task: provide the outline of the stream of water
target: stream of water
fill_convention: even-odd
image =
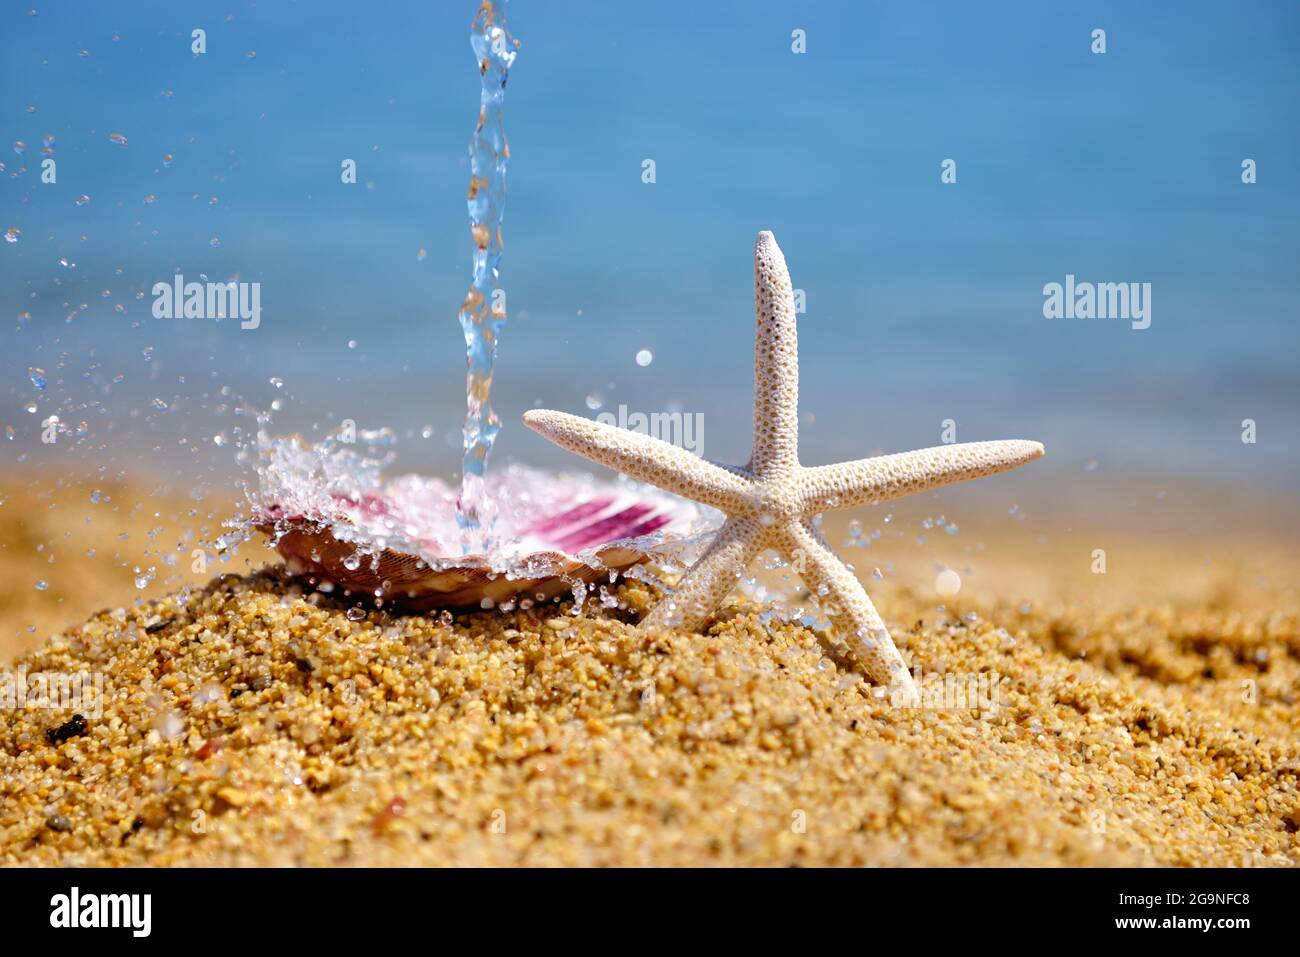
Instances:
[[[501,425],[490,401],[498,339],[507,319],[505,291],[500,282],[500,265],[503,248],[502,228],[509,149],[505,133],[503,110],[508,74],[517,54],[517,44],[507,29],[508,0],[483,0],[472,24],[471,41],[481,76],[480,111],[469,145],[471,172],[467,202],[474,250],[472,280],[458,316],[465,338],[467,361],[467,409],[463,430],[462,480],[457,512],[465,552],[485,552],[490,549],[495,508],[484,488],[485,475],[492,447]]]

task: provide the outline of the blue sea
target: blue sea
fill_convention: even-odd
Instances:
[[[508,304],[492,400],[505,423],[495,457],[555,466],[576,462],[518,424],[534,405],[581,413],[675,409],[704,416],[707,457],[742,462],[749,452],[753,319],[752,243],[759,229],[774,230],[807,306],[800,319],[804,461],[812,463],[938,444],[947,419],[960,439],[1034,438],[1048,446],[1042,474],[1138,478],[1158,486],[1205,480],[1272,492],[1294,488],[1300,469],[1300,332],[1300,7],[1291,2],[940,3],[512,0],[509,27],[521,44],[505,99],[510,158],[501,278]],[[74,474],[166,476],[186,484],[220,486],[242,473],[233,452],[260,412],[271,412],[270,431],[321,434],[344,420],[395,430],[400,467],[452,476],[458,470],[466,353],[456,314],[470,279],[467,143],[478,112],[479,78],[468,36],[476,2],[22,2],[0,5],[0,231],[0,328],[0,470],[26,465]],[[154,318],[152,286],[185,279],[259,283],[261,322]],[[1076,282],[1150,284],[1149,329],[1122,319],[1045,319],[1044,286]],[[43,444],[41,424],[54,414],[66,430]],[[42,182],[42,159],[55,160],[56,181]],[[343,161],[355,161],[356,183],[342,182]]]

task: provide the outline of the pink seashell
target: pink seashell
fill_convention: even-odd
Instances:
[[[457,490],[440,480],[408,475],[383,483],[375,463],[328,445],[312,449],[292,440],[276,444],[264,469],[252,524],[271,537],[291,573],[307,576],[324,590],[377,597],[404,610],[486,607],[520,598],[544,601],[614,575],[652,557],[680,557],[718,527],[717,513],[652,488],[627,481],[601,482],[586,476],[562,475],[511,465],[488,478],[489,497],[500,509],[493,530],[494,548],[487,554],[462,554],[456,516]]]

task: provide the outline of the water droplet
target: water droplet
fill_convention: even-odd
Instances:
[[[24,141],[18,140],[13,143],[14,152],[19,155],[23,155],[27,149],[27,145]]]
[[[94,489],[90,497],[90,502],[93,504],[99,504],[102,498],[102,492],[98,489]]]
[[[654,356],[652,351],[648,349],[641,349],[636,353],[635,360],[639,366],[644,367],[650,365],[653,361]]]
[[[848,527],[848,531],[851,537],[855,539],[862,537],[863,527],[860,521],[855,519],[849,522]]]
[[[1100,465],[1099,461],[1094,458],[1087,459],[1084,464],[1084,471],[1090,473],[1095,472],[1099,469]]]
[[[417,252],[416,257],[418,262],[423,262],[427,257],[427,252],[424,248],[420,248]]]
[[[153,205],[156,201],[156,195],[152,193],[143,196],[143,202],[147,205]]]
[[[16,243],[21,235],[21,230],[16,227],[8,227],[5,232],[4,237],[7,243]]]
[[[366,613],[364,609],[358,606],[353,606],[348,608],[345,614],[348,620],[353,621],[361,621],[366,617]]]
[[[126,147],[128,142],[126,135],[118,133],[110,133],[108,137],[110,141],[119,146]]]
[[[357,348],[358,342],[354,339],[350,339],[347,343],[347,348],[353,350]]]
[[[163,155],[163,164],[165,168],[169,168],[172,166],[174,159],[173,155],[169,153]]]
[[[935,590],[942,597],[949,597],[954,596],[960,591],[962,584],[961,577],[955,570],[945,569],[936,576],[935,583]]]
[[[91,200],[90,195],[82,194],[75,199],[75,204],[80,207],[88,204]]]
[[[215,248],[221,246],[221,241],[220,237],[213,235],[209,240],[209,245]]]
[[[594,411],[603,407],[605,401],[603,395],[597,393],[593,393],[586,396],[585,403],[588,409]]]
[[[179,712],[168,710],[157,714],[153,721],[153,728],[163,740],[172,741],[180,739],[185,734],[185,723]]]
[[[44,580],[39,580],[35,582],[35,589],[39,591],[44,591],[48,589],[48,583]]]
[[[278,377],[272,377],[268,380],[271,385],[277,389],[281,389],[284,383],[282,379]]]
[[[46,387],[45,370],[35,367],[29,367],[28,371],[29,377],[33,385],[39,390],[44,390]]]

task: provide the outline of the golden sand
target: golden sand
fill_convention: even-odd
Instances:
[[[70,711],[0,710],[0,862],[11,864],[333,863],[366,864],[564,863],[749,864],[1294,864],[1300,862],[1300,553],[1277,511],[1218,492],[1208,505],[1185,490],[1110,495],[1105,508],[1059,496],[1049,507],[944,494],[857,512],[872,547],[846,549],[848,515],[826,532],[862,576],[906,657],[926,670],[929,705],[994,704],[998,707],[896,711],[840,668],[806,627],[765,622],[753,607],[732,606],[701,635],[663,634],[647,641],[630,628],[652,597],[644,584],[624,587],[622,609],[556,607],[453,619],[360,614],[255,569],[274,555],[252,548],[218,568],[249,572],[217,581],[191,573],[188,550],[217,533],[232,504],[171,497],[155,488],[43,480],[0,484],[0,658],[16,672],[99,672],[111,695],[103,714],[76,723]],[[956,600],[937,596],[936,573],[956,569],[964,583]],[[941,510],[960,519],[960,535],[925,527]],[[160,569],[145,590],[133,584],[135,566]],[[1108,574],[1093,574],[1094,549],[1106,549]]]
[[[931,677],[930,708],[897,710],[840,668],[808,627],[763,621],[754,607],[732,606],[701,634],[639,635],[631,625],[654,597],[646,584],[630,583],[617,590],[623,608],[557,606],[444,620],[349,610],[269,573],[216,580],[192,594],[99,614],[20,660],[29,673],[102,670],[110,695],[103,714],[78,725],[64,712],[21,710],[0,714],[0,861],[7,864],[608,865],[1116,864],[1225,865],[1300,863],[1300,639],[1295,612],[1133,607],[1118,611],[963,602],[939,612],[933,599],[893,592],[886,613],[905,657],[968,683],[985,675],[985,709],[951,708]]]

